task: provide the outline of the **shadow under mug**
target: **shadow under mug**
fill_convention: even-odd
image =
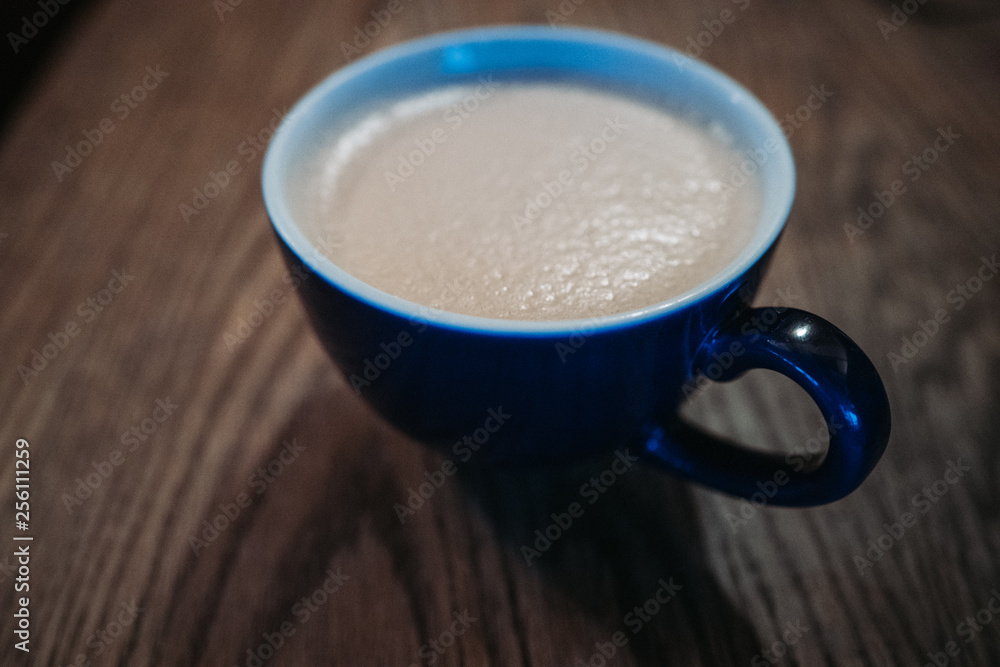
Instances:
[[[755,97],[720,72],[667,47],[604,31],[535,27],[485,28],[444,33],[395,46],[359,60],[325,79],[293,108],[273,137],[263,165],[263,192],[268,212],[288,263],[300,274],[300,293],[321,340],[353,386],[386,420],[403,432],[464,461],[540,464],[596,455],[624,447],[649,464],[731,494],[758,498],[766,488],[770,504],[804,506],[834,501],[855,489],[869,474],[885,449],[890,429],[889,401],[873,364],[843,332],[817,316],[795,309],[757,309],[749,305],[792,204],[795,178],[791,152],[779,125]],[[699,286],[666,301],[621,314],[569,321],[519,321],[482,318],[428,308],[376,289],[344,271],[317,250],[296,225],[287,201],[287,190],[310,147],[374,109],[428,89],[453,84],[474,85],[486,77],[500,83],[533,80],[579,83],[614,91],[726,129],[746,158],[733,173],[730,185],[739,186],[739,173],[754,173],[762,190],[762,208],[750,241],[729,266]],[[724,382],[755,368],[772,369],[792,379],[808,392],[832,428],[825,458],[812,467],[722,441],[681,421],[676,413],[688,390],[707,378]]]

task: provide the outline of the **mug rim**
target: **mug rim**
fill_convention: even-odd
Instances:
[[[390,46],[336,70],[310,89],[283,118],[267,149],[262,166],[262,187],[265,207],[275,232],[303,264],[336,288],[377,309],[410,321],[483,334],[510,335],[535,335],[570,334],[581,331],[595,332],[631,326],[654,320],[682,310],[722,290],[750,270],[775,243],[787,219],[795,192],[795,170],[790,147],[780,125],[759,99],[726,74],[671,47],[616,32],[586,28],[530,26],[491,26],[442,32]],[[779,203],[769,214],[762,210],[757,217],[751,239],[727,266],[693,288],[665,300],[620,313],[560,320],[528,320],[493,318],[465,314],[426,306],[376,288],[338,266],[310,241],[295,222],[285,199],[285,177],[292,159],[290,146],[297,128],[342,85],[380,67],[416,54],[475,43],[497,41],[584,44],[615,51],[649,56],[662,61],[670,60],[681,69],[687,69],[728,95],[729,102],[740,106],[753,122],[753,132],[761,136],[761,143],[774,142],[767,168],[777,170],[772,179]],[[583,73],[595,71],[584,63],[576,71]]]

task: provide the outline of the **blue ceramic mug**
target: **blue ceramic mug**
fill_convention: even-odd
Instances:
[[[887,396],[872,362],[842,331],[817,316],[795,309],[757,309],[749,306],[793,201],[794,169],[790,149],[777,122],[754,96],[718,71],[663,46],[608,32],[536,27],[499,27],[450,32],[402,44],[356,61],[323,81],[294,107],[273,137],[262,169],[265,203],[288,263],[300,274],[300,292],[322,341],[353,386],[389,423],[416,439],[483,463],[546,463],[590,456],[624,447],[649,464],[731,494],[756,498],[766,489],[769,503],[804,506],[829,502],[848,494],[866,478],[885,449],[891,425]],[[483,318],[428,308],[376,289],[338,267],[307,240],[289,211],[287,189],[296,167],[319,138],[371,110],[425,90],[451,84],[474,84],[487,76],[496,81],[551,80],[597,86],[728,128],[746,157],[740,168],[762,183],[763,201],[751,239],[735,260],[708,281],[669,300],[625,313],[570,321],[520,321]],[[722,441],[680,421],[676,411],[690,389],[708,378],[725,382],[754,367],[772,369],[792,379],[808,392],[832,427],[826,454],[818,465],[806,466],[801,458],[768,455]]]

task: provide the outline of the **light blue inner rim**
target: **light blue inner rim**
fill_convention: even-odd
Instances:
[[[744,88],[715,69],[658,44],[604,31],[533,26],[484,28],[443,33],[394,46],[360,60],[328,77],[296,104],[276,132],[267,151],[263,167],[263,196],[276,232],[305,264],[336,286],[375,307],[406,318],[479,333],[537,335],[603,330],[636,324],[685,307],[724,287],[750,268],[774,242],[783,227],[793,200],[795,175],[791,152],[779,125],[763,105]],[[533,321],[492,319],[432,309],[382,291],[347,273],[316,250],[294,223],[284,197],[286,180],[295,176],[294,161],[332,127],[348,124],[371,106],[421,90],[459,82],[473,82],[491,72],[502,78],[538,78],[590,82],[694,114],[702,119],[718,121],[732,133],[743,150],[766,156],[756,173],[763,187],[762,210],[749,245],[722,271],[694,289],[660,303],[614,315],[574,320]]]

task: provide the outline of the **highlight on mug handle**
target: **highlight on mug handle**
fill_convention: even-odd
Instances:
[[[796,309],[764,309],[746,308],[733,319],[716,327],[700,344],[693,361],[692,378],[714,364],[712,380],[730,381],[749,369],[770,369],[785,375],[805,389],[819,407],[831,433],[826,456],[817,468],[805,469],[802,459],[759,453],[715,437],[676,418],[654,430],[641,450],[643,459],[676,474],[727,493],[746,498],[764,495],[768,504],[787,506],[809,506],[831,502],[849,494],[867,477],[885,450],[890,431],[890,408],[884,386],[872,362],[849,337],[832,324],[815,315]],[[723,368],[715,360],[725,359],[729,368]],[[773,324],[761,324],[776,319]]]

